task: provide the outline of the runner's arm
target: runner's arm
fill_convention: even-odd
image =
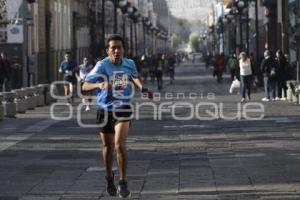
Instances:
[[[143,86],[143,85],[140,79],[138,77],[136,78],[132,78],[132,80],[136,86],[137,86],[139,90],[142,90]]]
[[[143,85],[140,79],[138,78],[132,78],[132,80],[136,86],[140,89],[141,92],[147,95],[149,99],[153,99],[153,92],[149,90],[148,89],[148,88],[143,87]]]
[[[96,83],[84,82],[83,87],[82,85],[82,90],[85,91],[89,91],[97,89],[110,89],[111,87],[111,85],[106,82]]]

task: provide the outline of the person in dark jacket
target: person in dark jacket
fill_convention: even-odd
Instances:
[[[1,52],[0,55],[0,91],[2,91],[4,85],[4,91],[9,92],[11,89],[11,83],[12,71],[10,62],[7,57],[7,55],[3,52]]]
[[[157,81],[157,86],[159,91],[162,90],[163,86],[163,72],[165,63],[165,59],[164,55],[163,55],[159,53],[156,58],[155,63],[155,73]]]
[[[224,79],[222,78],[225,66],[225,60],[223,55],[216,55],[216,57],[214,63],[214,76],[215,74],[217,78],[217,82],[219,82],[219,83]]]
[[[272,100],[275,100],[276,82],[276,63],[272,57],[271,58],[271,54],[269,50],[266,50],[264,53],[264,58],[261,64],[261,71],[263,75],[264,84],[265,96],[262,100],[263,101],[270,101],[270,97],[272,97]]]
[[[276,98],[276,100],[286,100],[287,96],[287,87],[286,83],[287,79],[287,70],[288,64],[286,60],[282,51],[280,50],[279,49],[276,53],[276,61],[277,65],[276,76],[278,83],[278,95]],[[282,92],[283,90],[283,95],[285,96],[282,96]]]

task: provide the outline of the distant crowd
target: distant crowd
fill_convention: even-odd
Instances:
[[[213,76],[215,76],[218,82],[222,82],[223,73],[228,70],[231,76],[231,80],[233,81],[237,78],[241,84],[241,93],[242,97],[241,101],[250,100],[251,98],[251,88],[253,88],[253,85],[263,85],[264,87],[265,96],[261,101],[280,100],[286,100],[287,96],[287,81],[290,80],[295,79],[295,66],[291,65],[289,61],[289,56],[285,54],[280,50],[277,51],[274,56],[273,56],[269,50],[266,50],[263,56],[257,64],[256,60],[253,54],[248,55],[244,52],[240,53],[238,58],[235,53],[228,57],[223,54],[218,54],[214,55],[210,54],[203,56],[207,67],[213,66]]]

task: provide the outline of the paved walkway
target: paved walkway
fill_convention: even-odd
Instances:
[[[170,101],[168,94],[184,93],[186,98],[171,98],[171,104],[166,106],[161,120],[153,120],[153,110],[149,107],[143,108],[139,120],[135,120],[128,139],[129,158],[128,169],[129,185],[133,193],[132,199],[162,199],[241,200],[251,200],[256,199],[263,200],[281,200],[300,199],[300,115],[300,107],[286,102],[268,102],[262,104],[265,110],[263,119],[259,120],[225,120],[221,118],[209,121],[200,120],[194,117],[190,120],[174,120],[171,116],[172,106],[176,103],[188,102],[195,106],[200,102],[207,102],[207,93],[215,93],[215,98],[209,102],[223,103],[225,116],[234,116],[237,112],[240,96],[228,94],[229,82],[226,77],[222,84],[218,84],[201,64],[197,65],[183,65],[177,68],[177,77],[174,85],[168,85],[167,80],[159,102],[155,101],[157,105]],[[72,120],[60,121],[51,119],[49,113],[50,107],[37,108],[24,114],[18,114],[16,119],[6,119],[0,123],[0,200],[74,200],[117,199],[106,196],[104,178],[105,172],[100,155],[97,128],[83,128],[78,125],[76,106]],[[84,123],[93,124],[95,120],[95,111],[86,114],[83,110],[82,114]],[[189,108],[179,105],[176,109],[176,115],[183,117],[189,115]],[[56,109],[56,116],[67,116],[70,112],[64,107],[60,107]],[[258,92],[253,95],[253,102],[261,103],[262,92]],[[207,108],[201,108],[198,112],[203,116],[207,116]],[[197,98],[188,98],[189,92],[197,92]],[[151,88],[156,88],[148,83]],[[136,98],[135,102],[141,102]],[[253,116],[259,115],[255,112]]]

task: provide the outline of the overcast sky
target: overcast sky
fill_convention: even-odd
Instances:
[[[208,9],[211,4],[211,0],[167,0],[169,6],[172,14],[178,17],[187,19],[192,20],[201,20],[201,22],[208,13],[209,9]]]

